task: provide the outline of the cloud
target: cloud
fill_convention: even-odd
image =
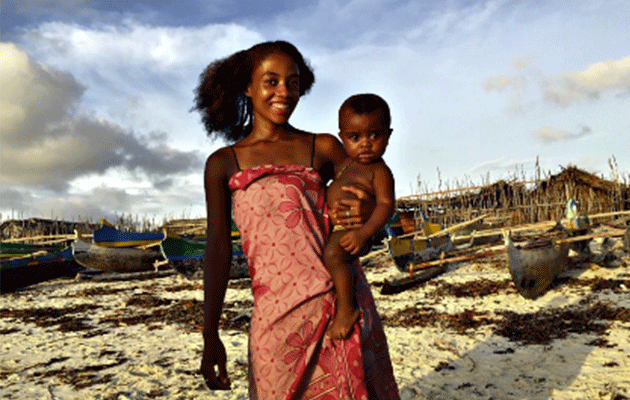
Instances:
[[[193,90],[198,84],[200,74],[211,61],[220,58],[264,40],[260,34],[237,24],[221,24],[187,27],[151,26],[132,20],[123,20],[119,25],[105,24],[86,26],[62,23],[44,23],[20,36],[20,46],[34,58],[58,69],[72,71],[73,76],[87,87],[81,101],[81,105],[127,130],[158,131],[167,133],[170,146],[189,150],[202,148],[206,137],[199,114],[190,112],[194,99]]]
[[[3,145],[10,144],[16,146],[23,146],[35,140],[41,139],[48,125],[52,122],[57,122],[62,120],[66,117],[85,90],[70,74],[61,72],[42,64],[31,61],[26,53],[17,48],[13,43],[0,42],[0,56],[2,60],[0,82],[2,89],[0,96],[2,107],[0,111],[2,139]]]
[[[513,82],[513,78],[509,76],[504,75],[500,76],[496,76],[488,78],[484,85],[484,90],[489,91],[495,90],[501,92]]]
[[[572,103],[586,98],[587,99],[595,100],[599,99],[602,93],[607,91],[622,92],[626,92],[630,90],[630,56],[614,61],[607,61],[594,64],[584,70],[564,73],[543,82],[542,87],[546,99],[552,102],[564,107],[568,106]]]
[[[68,188],[68,182],[80,176],[93,173],[102,173],[114,167],[121,167],[131,171],[142,171],[157,180],[163,180],[166,175],[186,172],[194,168],[201,168],[202,162],[196,151],[186,152],[173,149],[165,144],[165,136],[156,135],[139,137],[104,119],[75,113],[75,109],[85,90],[71,75],[34,61],[12,43],[0,43],[0,52],[3,60],[0,82],[2,86],[1,102],[2,106],[1,115],[0,182],[11,184],[21,184],[47,187],[60,192]]]
[[[18,190],[12,188],[2,187],[2,190],[0,192],[0,209],[11,209],[18,205],[23,203],[26,199],[27,195]]]
[[[48,22],[40,24],[37,28],[25,32],[20,40],[25,49],[40,58],[46,55],[46,62],[59,66],[64,65],[64,61],[75,69],[79,69],[83,66],[100,66],[98,72],[107,77],[110,64],[114,73],[120,73],[127,65],[151,74],[173,73],[178,67],[203,63],[205,58],[209,60],[228,55],[263,40],[261,35],[237,24],[215,24],[196,27],[153,26],[130,19],[125,19],[118,24],[101,24],[88,27],[71,23]],[[70,65],[70,59],[75,63]]]
[[[580,132],[576,133],[570,133],[564,130],[554,128],[548,126],[544,126],[533,132],[532,132],[531,136],[545,143],[550,143],[560,141],[566,141],[579,138],[588,135],[592,132],[591,128],[585,126],[581,128]]]
[[[562,107],[566,107],[585,99],[593,101],[600,99],[604,92],[612,92],[616,98],[626,98],[630,93],[630,56],[614,61],[608,61],[592,64],[583,70],[561,73],[555,76],[548,76],[533,66],[530,57],[517,57],[511,62],[516,71],[511,75],[498,75],[487,78],[483,86],[487,92],[494,91],[501,92],[506,91],[511,94],[511,102],[507,108],[507,112],[520,112],[524,111],[523,99],[528,88],[528,81],[536,82],[542,96],[542,100]]]

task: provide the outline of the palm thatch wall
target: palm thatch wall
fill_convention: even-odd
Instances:
[[[75,229],[82,233],[90,233],[99,228],[101,224],[96,224],[88,222],[72,222],[57,220],[37,218],[29,218],[31,219],[13,220],[9,220],[0,224],[0,239],[9,239],[44,236],[67,235],[73,234]]]
[[[447,226],[463,222],[484,214],[489,214],[491,220],[501,221],[509,225],[513,225],[551,220],[558,220],[564,217],[567,200],[572,199],[578,201],[580,214],[584,215],[625,210],[630,210],[630,187],[627,182],[609,181],[570,165],[559,173],[546,178],[527,181],[514,180],[510,181],[501,180],[488,185],[456,189],[440,192],[409,196],[398,199],[397,206],[402,215],[415,220],[416,228],[423,213],[432,222]]]

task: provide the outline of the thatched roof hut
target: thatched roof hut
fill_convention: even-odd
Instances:
[[[532,223],[549,220],[557,220],[564,217],[566,204],[570,198],[578,201],[580,213],[584,215],[625,210],[630,210],[630,187],[627,183],[615,182],[607,180],[570,165],[557,174],[544,179],[529,181],[510,181],[500,180],[490,185],[454,189],[446,191],[404,197],[397,200],[397,208],[407,214],[413,212],[416,219],[422,218],[422,213],[428,217],[429,221],[439,223],[446,226],[466,221],[483,214],[489,214],[499,219],[509,219],[510,224]]]
[[[90,233],[99,228],[101,224],[95,224],[87,222],[72,222],[56,220],[35,218],[20,220],[9,220],[0,224],[0,237],[3,239],[11,239],[29,237],[73,234],[75,229],[83,233]]]

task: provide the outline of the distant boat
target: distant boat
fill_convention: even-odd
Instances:
[[[158,233],[126,232],[116,229],[112,224],[101,218],[102,227],[93,232],[93,242],[97,245],[103,247],[117,248],[122,247],[136,247],[140,246],[147,247],[157,245],[166,238],[166,232]]]
[[[530,299],[535,299],[546,292],[555,278],[566,269],[568,262],[568,257],[569,245],[565,243],[556,245],[554,237],[544,237],[533,240],[522,246],[515,246],[509,233],[505,233],[505,242],[509,268],[514,283],[519,293],[524,297]]]
[[[190,279],[199,279],[203,277],[203,262],[205,251],[206,243],[191,241],[176,237],[168,237],[160,243],[160,248],[165,258],[167,258],[175,270]],[[230,274],[230,279],[236,279],[249,277],[249,273],[247,260],[243,253],[239,241],[234,240],[233,243],[233,253],[232,264]]]
[[[0,260],[0,293],[5,293],[14,291],[17,289],[37,283],[65,276],[72,276],[84,268],[73,261],[72,250],[69,246],[63,249],[55,247],[48,251],[42,250],[41,246],[30,245],[25,245],[21,248],[32,250],[32,246],[39,250],[11,258],[4,258]],[[9,248],[17,248],[2,242],[3,252]]]
[[[39,251],[45,250],[43,246],[32,244],[18,243],[14,243],[0,242],[0,259],[7,259],[19,257],[26,256]]]
[[[402,272],[409,272],[409,263],[420,263],[437,259],[442,252],[447,253],[453,250],[454,246],[448,235],[431,238],[423,237],[413,238],[415,237],[390,237],[387,241],[388,250],[392,257],[397,268]]]
[[[145,249],[122,247],[105,247],[100,245],[87,242],[81,234],[77,233],[77,239],[71,244],[75,261],[84,267],[103,271],[120,273],[129,272],[149,271],[156,269],[155,262],[164,259],[157,247]]]

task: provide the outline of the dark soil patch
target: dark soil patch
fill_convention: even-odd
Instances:
[[[600,278],[584,279],[577,279],[568,277],[556,279],[559,283],[568,287],[590,287],[593,293],[609,290],[616,294],[622,293],[626,291],[623,286],[628,287],[630,286],[630,279],[604,279]]]
[[[104,287],[99,287],[95,287],[87,288],[79,292],[77,292],[76,297],[109,295],[116,294],[121,292],[134,291],[137,287],[112,288]]]
[[[611,321],[629,322],[630,316],[630,310],[602,303],[589,304],[573,306],[560,309],[543,310],[534,313],[520,314],[509,311],[503,311],[493,315],[486,312],[479,312],[469,309],[456,314],[440,313],[429,307],[409,307],[388,316],[383,317],[382,322],[385,326],[402,327],[419,327],[434,326],[450,329],[461,334],[473,329],[488,325],[495,325],[494,332],[512,341],[527,345],[532,344],[548,344],[555,339],[564,339],[571,333],[605,335]],[[601,347],[614,347],[605,338],[589,343]]]
[[[150,308],[168,305],[172,303],[172,300],[166,299],[161,298],[149,293],[138,293],[131,296],[126,302],[126,306],[133,306],[145,308]]]
[[[203,284],[200,284],[195,283],[191,284],[185,284],[171,287],[167,287],[163,289],[164,291],[169,292],[189,291],[198,290],[203,290]]]
[[[496,321],[488,317],[488,313],[469,310],[456,314],[438,313],[434,309],[426,307],[420,308],[409,307],[403,310],[399,311],[393,315],[384,317],[382,321],[383,325],[398,327],[408,327],[417,326],[421,327],[428,326],[437,326],[451,329],[459,333],[463,333],[469,329],[475,329],[483,325],[493,324]]]
[[[87,319],[81,316],[77,316],[73,314],[83,314],[90,311],[101,308],[101,306],[89,304],[84,304],[63,308],[54,308],[50,307],[23,309],[0,309],[0,318],[11,318],[19,320],[25,323],[33,323],[40,327],[45,327],[58,326],[58,329],[62,332],[88,330],[93,329],[93,326],[89,325]]]
[[[449,362],[442,361],[433,369],[437,372],[444,370],[453,370],[456,368],[448,363]]]
[[[237,289],[247,289],[251,288],[251,283],[252,285],[251,279],[247,278],[242,278],[244,279],[239,279],[229,280],[228,283],[228,288]]]
[[[179,324],[184,325],[189,332],[198,332],[202,331],[203,325],[203,302],[194,299],[175,301],[169,301],[166,303],[152,295],[146,296],[139,296],[138,304],[142,304],[142,308],[150,309],[152,311],[145,313],[141,313],[136,310],[131,311],[125,314],[110,316],[100,319],[99,324],[106,323],[115,326],[143,324],[154,326],[159,323],[166,324]],[[249,318],[238,317],[247,309],[253,307],[253,301],[240,302],[225,303],[224,310],[220,323],[220,329],[231,330],[238,330],[247,331],[249,326]]]
[[[478,279],[478,280],[462,283],[453,284],[445,282],[431,282],[430,285],[434,285],[437,287],[431,293],[432,298],[433,297],[454,296],[459,298],[466,297],[480,297],[495,294],[516,293],[516,289],[511,279],[505,279],[500,281],[496,281],[485,279]]]
[[[71,368],[63,367],[58,369],[48,370],[44,372],[37,372],[32,375],[34,376],[43,378],[54,377],[64,383],[72,386],[76,391],[93,385],[111,382],[115,375],[110,373],[104,374],[100,374],[101,371],[121,365],[129,360],[118,354],[118,356],[114,362],[106,364],[101,364],[88,366],[81,368]]]
[[[617,346],[617,344],[610,344],[608,340],[605,338],[598,338],[586,343],[586,344],[590,346],[594,346],[604,348],[613,348]]]
[[[601,303],[596,303],[585,308],[571,307],[560,309],[544,310],[534,313],[520,314],[509,311],[502,312],[503,319],[497,322],[495,333],[522,344],[548,344],[555,339],[562,339],[567,337],[569,333],[604,335],[609,325],[608,321],[616,320],[628,310]]]

